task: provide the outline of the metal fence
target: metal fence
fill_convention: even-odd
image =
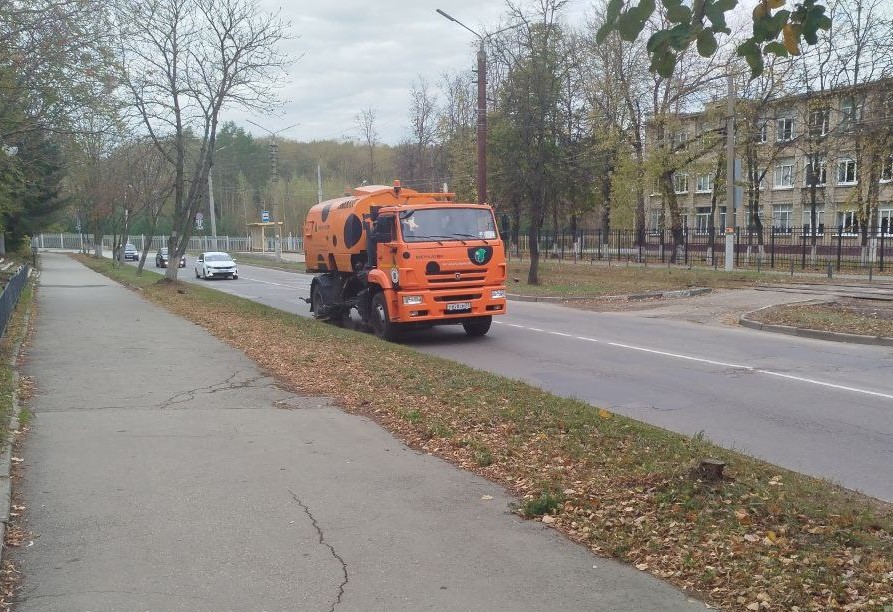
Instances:
[[[276,238],[267,238],[262,245],[248,236],[191,236],[186,252],[195,253],[212,250],[235,252],[261,251],[274,252],[276,248]],[[92,236],[73,233],[61,233],[57,234],[38,234],[39,249],[91,250],[92,246]],[[127,238],[139,251],[143,250],[147,242],[151,240],[150,249],[157,249],[167,245],[168,236],[164,235],[156,236],[134,235]],[[303,239],[298,237],[290,236],[281,238],[281,249],[286,252],[303,252]],[[108,235],[102,237],[102,245],[104,249],[112,250],[114,238]]]
[[[788,229],[764,228],[762,235],[746,228],[736,228],[733,237],[734,267],[746,269],[768,269],[811,271],[836,271],[869,273],[893,273],[893,236],[890,232],[868,236],[864,243],[862,236],[841,227],[834,229],[826,228],[814,235],[807,229]],[[713,233],[685,230],[680,244],[675,246],[670,230],[646,232],[644,242],[640,244],[635,231],[620,229],[605,233],[598,230],[560,233],[543,233],[538,242],[540,256],[546,259],[596,261],[600,260],[638,262],[646,265],[675,263],[679,264],[724,267],[726,255],[726,236],[724,230],[719,229]],[[531,255],[527,236],[519,236],[506,249],[510,259],[526,259]]]
[[[16,273],[10,278],[6,285],[0,293],[0,336],[4,335],[9,319],[11,318],[20,296],[26,284],[30,269],[27,265],[20,267]]]

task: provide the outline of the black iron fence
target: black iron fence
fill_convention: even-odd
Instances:
[[[28,265],[20,267],[18,271],[11,277],[6,285],[0,293],[0,337],[4,333],[9,320],[11,318],[20,296],[26,284],[30,269]]]
[[[893,273],[893,233],[885,232],[863,238],[860,234],[847,232],[847,228],[841,227],[814,234],[807,229],[788,229],[766,228],[761,233],[745,228],[736,228],[731,236],[734,267],[746,269],[768,269],[811,271],[829,271],[865,273]],[[538,241],[541,258],[592,262],[600,260],[637,262],[644,264],[671,263],[702,266],[725,267],[727,238],[724,228],[712,233],[688,229],[683,232],[682,240],[676,243],[670,230],[648,230],[641,241],[634,230],[621,229],[604,232],[598,230],[543,234]],[[521,236],[506,247],[510,259],[524,259],[530,257],[530,245],[526,236]]]

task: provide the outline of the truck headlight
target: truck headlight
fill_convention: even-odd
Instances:
[[[407,296],[403,296],[403,304],[408,306],[411,305],[419,305],[423,303],[422,296],[412,295]]]
[[[501,289],[497,290],[492,290],[491,293],[491,299],[505,299],[506,295],[506,293],[505,289]]]

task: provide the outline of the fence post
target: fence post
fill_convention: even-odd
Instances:
[[[735,234],[735,267],[738,268],[740,267],[740,245],[741,233],[740,228],[736,227]]]
[[[841,224],[838,229],[838,234],[837,257],[837,271],[839,272],[841,268],[842,239],[843,235],[842,234],[842,230],[843,226]]]
[[[805,230],[802,235],[801,264],[801,269],[805,270],[806,247],[807,239],[807,235]],[[793,257],[792,259],[792,270],[793,268]]]
[[[881,232],[880,237],[879,265],[879,271],[884,272],[884,252],[885,232]]]
[[[775,258],[775,229],[774,224],[771,229],[770,240],[770,268],[774,270]]]

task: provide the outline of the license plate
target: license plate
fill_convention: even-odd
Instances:
[[[446,312],[455,312],[466,311],[471,310],[471,302],[458,302],[456,303],[448,303],[446,306]]]

